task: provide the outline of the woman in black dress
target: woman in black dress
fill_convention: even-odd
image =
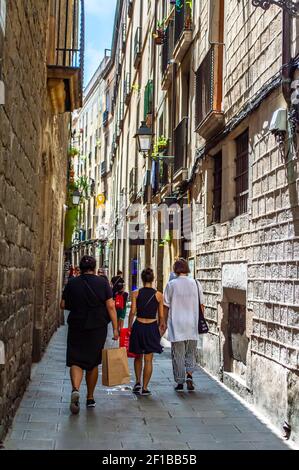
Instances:
[[[95,272],[96,266],[96,261],[93,257],[85,256],[81,259],[80,266],[81,276],[70,279],[64,290],[60,308],[70,310],[68,318],[67,359],[67,366],[70,367],[70,374],[73,390],[72,389],[70,409],[73,414],[79,413],[80,407],[79,399],[80,399],[79,391],[83,376],[83,371],[86,370],[87,396],[86,406],[89,408],[95,407],[94,395],[94,391],[98,378],[98,366],[102,360],[102,350],[106,340],[108,323],[112,320],[113,326],[114,340],[118,340],[117,316],[114,304],[112,292],[109,282],[105,278],[96,276]]]
[[[153,368],[152,364],[153,358],[153,353],[161,353],[163,350],[160,344],[161,337],[165,331],[165,326],[163,308],[163,294],[153,288],[154,274],[152,268],[148,268],[143,271],[141,275],[144,286],[141,290],[132,292],[132,303],[129,318],[129,327],[131,331],[129,351],[138,355],[135,359],[134,364],[136,379],[136,383],[134,387],[133,392],[137,394],[150,395],[151,393],[148,389],[148,385],[151,377]],[[141,386],[141,382],[142,368],[143,370],[143,386]],[[133,323],[136,314],[137,320]],[[143,357],[144,359],[144,368],[143,365]]]

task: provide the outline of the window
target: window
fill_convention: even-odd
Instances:
[[[236,175],[235,179],[236,189],[236,194],[235,198],[236,202],[236,216],[247,212],[248,200],[248,176],[249,154],[249,140],[248,129],[236,139]]]
[[[222,153],[221,151],[214,156],[214,176],[213,199],[213,223],[220,223],[221,219],[221,213],[222,191]]]

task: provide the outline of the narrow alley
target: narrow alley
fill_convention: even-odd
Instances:
[[[130,386],[110,388],[102,387],[99,380],[95,397],[97,404],[95,409],[85,409],[84,385],[81,394],[81,411],[78,417],[69,414],[69,402],[71,387],[65,362],[66,327],[61,327],[54,336],[41,362],[34,367],[31,381],[14,420],[13,426],[4,443],[5,449],[74,450],[122,450],[146,450],[244,450],[265,449],[286,450],[290,447],[278,437],[246,407],[200,368],[196,373],[197,392],[176,394],[173,387],[170,351],[167,347],[162,355],[155,360],[151,397],[139,397],[132,394],[133,376]],[[128,359],[132,370],[132,359]]]

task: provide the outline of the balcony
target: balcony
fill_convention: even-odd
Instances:
[[[136,69],[138,68],[141,61],[142,41],[142,31],[141,27],[137,27],[135,34],[134,43],[134,68]]]
[[[162,48],[162,81],[161,85],[163,90],[167,90],[172,81],[172,71],[173,67],[172,60],[174,45],[174,23],[171,21],[168,25],[165,31],[164,41]]]
[[[180,63],[185,55],[190,46],[192,42],[192,10],[189,3],[186,2],[186,0],[182,0],[180,8],[176,6],[175,10],[174,33],[174,46],[173,57],[176,63]]]
[[[130,100],[131,96],[131,90],[132,92],[131,83],[131,74],[128,72],[126,75],[126,77],[124,83],[124,101],[126,105],[129,105]]]
[[[195,124],[196,132],[204,138],[208,139],[217,133],[224,125],[224,115],[222,109],[223,53],[223,45],[213,45],[200,65],[196,73],[196,96],[195,101],[196,109]]]
[[[188,145],[188,129],[189,117],[184,117],[174,131],[174,184],[179,183],[187,179],[188,173],[187,165]]]
[[[47,61],[47,66],[48,90],[54,114],[59,114],[67,112],[71,112],[78,108],[82,107],[84,63],[84,27],[85,23],[84,10],[84,0],[74,0],[70,3],[69,0],[51,0],[49,31],[49,43]]]
[[[109,118],[109,111],[107,110],[105,110],[103,114],[103,127],[107,127]]]

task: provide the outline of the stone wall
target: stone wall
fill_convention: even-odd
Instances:
[[[223,155],[223,201],[222,224],[206,224],[206,217],[211,201],[205,196],[212,193],[211,157],[205,157],[197,183],[202,189],[202,195],[197,208],[197,273],[203,284],[206,297],[206,314],[210,321],[211,334],[204,338],[202,362],[207,368],[220,377],[269,417],[274,424],[281,428],[285,419],[292,426],[292,438],[297,441],[299,433],[298,422],[299,410],[298,406],[299,366],[298,346],[299,324],[299,293],[298,268],[299,262],[298,213],[298,161],[289,142],[286,146],[285,153],[281,155],[274,137],[265,129],[265,123],[270,121],[274,110],[285,105],[281,91],[277,89],[242,124],[216,147],[214,154],[222,148]],[[230,192],[229,188],[234,186],[234,139],[248,126],[250,147],[249,154],[249,213],[231,218],[225,204],[229,205]],[[231,359],[228,347],[228,303],[238,303],[246,306],[246,339],[248,343],[246,366]],[[231,198],[230,203],[234,208],[234,202]]]
[[[67,145],[67,122],[65,117],[52,117],[47,92],[47,72],[46,63],[48,16],[48,3],[43,0],[7,2],[6,30],[3,53],[3,79],[6,90],[6,103],[0,110],[0,318],[0,339],[5,345],[5,364],[0,366],[0,440],[6,431],[17,408],[30,376],[32,357],[39,359],[53,332],[59,324],[60,318],[58,303],[61,289],[60,276],[63,251],[63,205],[65,201]]]

